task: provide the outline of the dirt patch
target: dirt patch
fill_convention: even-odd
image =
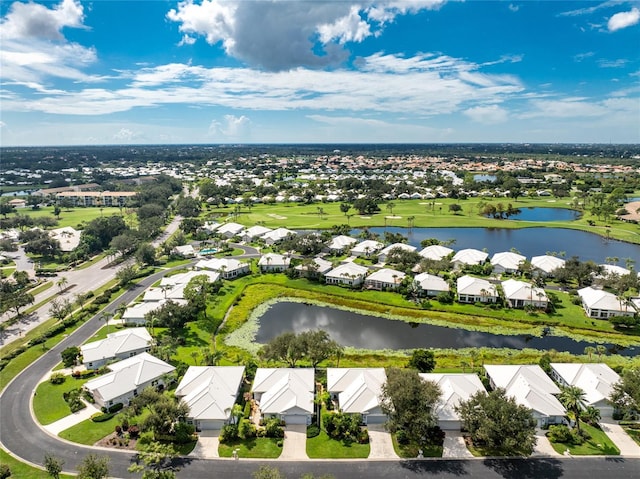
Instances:
[[[130,439],[124,434],[119,435],[115,432],[112,433],[94,444],[94,446],[119,449],[126,450],[136,450],[137,439]]]

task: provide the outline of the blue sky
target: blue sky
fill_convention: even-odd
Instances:
[[[3,146],[169,143],[343,143],[519,142],[640,143],[640,1],[479,1],[421,0],[351,1],[284,0],[88,1],[22,2],[0,1],[0,137]]]

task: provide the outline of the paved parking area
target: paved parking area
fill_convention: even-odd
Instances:
[[[370,445],[370,453],[368,457],[370,459],[397,459],[398,457],[394,451],[391,434],[385,430],[383,425],[368,425],[367,427],[369,435]]]
[[[445,437],[443,447],[443,458],[472,458],[473,456],[466,446],[464,439],[460,431],[450,431],[448,429],[445,433]]]
[[[287,425],[285,428],[285,437],[283,443],[283,449],[279,459],[284,460],[303,460],[308,459],[306,452],[306,432],[307,428],[306,425]]]

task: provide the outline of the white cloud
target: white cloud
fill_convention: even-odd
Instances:
[[[198,37],[203,37],[211,45],[220,44],[227,54],[256,66],[272,71],[286,70],[298,67],[319,68],[338,65],[350,55],[343,45],[350,42],[360,42],[372,35],[380,35],[385,25],[399,15],[414,14],[420,11],[438,9],[446,0],[384,0],[380,1],[364,0],[360,2],[344,1],[243,1],[202,0],[199,4],[192,0],[184,0],[167,13],[167,19],[179,23],[179,29],[183,36],[179,44],[191,44]]]
[[[79,28],[83,26],[83,8],[78,0],[62,0],[62,2],[50,9],[43,5],[34,3],[25,3],[15,2],[11,5],[8,13],[0,23],[2,30],[2,38],[21,39],[28,39],[39,38],[49,40],[64,40],[61,30],[65,27]]]
[[[574,57],[573,58],[575,62],[581,62],[586,59],[589,58],[593,57],[595,54],[595,52],[591,51],[587,52],[581,53],[574,55]]]
[[[249,118],[243,115],[238,117],[230,114],[224,116],[222,121],[213,120],[209,127],[209,135],[216,137],[223,137],[226,139],[240,139],[245,140],[250,136],[251,122]]]
[[[508,7],[510,11],[515,12],[519,11],[520,7],[519,5],[511,4],[510,3]]]
[[[126,143],[130,143],[141,138],[140,132],[135,132],[128,128],[122,128],[114,134],[112,138],[114,140],[117,142]]]
[[[608,8],[625,2],[627,0],[607,0],[607,1],[600,3],[590,7],[578,9],[561,13],[559,16],[573,16],[588,15],[596,11],[604,8]]]
[[[603,68],[620,68],[625,66],[629,61],[626,59],[621,59],[611,60],[602,59],[598,60],[598,65]]]
[[[640,21],[640,10],[634,6],[630,11],[626,12],[620,12],[613,15],[609,20],[607,24],[608,30],[612,32],[632,26],[638,24]]]
[[[490,105],[488,106],[479,106],[467,109],[463,113],[474,121],[479,123],[488,124],[493,124],[505,122],[508,118],[508,112],[503,108],[497,105]]]
[[[2,128],[6,127],[6,123],[5,122],[0,120],[0,128]]]
[[[631,120],[634,116],[637,121],[637,106],[640,99],[637,97],[614,97],[601,100],[597,100],[579,97],[554,100],[534,100],[530,102],[526,112],[518,116],[522,119],[535,118],[575,118],[579,119],[592,118],[605,118],[609,120],[627,118]]]

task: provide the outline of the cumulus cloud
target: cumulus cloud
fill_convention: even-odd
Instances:
[[[0,21],[0,60],[2,64],[0,78],[7,83],[21,83],[33,88],[49,76],[74,80],[93,81],[99,79],[83,73],[81,68],[96,61],[96,50],[66,40],[62,33],[62,28],[83,28],[84,15],[82,6],[78,0],[64,0],[50,9],[41,4],[15,2],[9,7],[9,11]]]
[[[141,138],[140,133],[135,132],[128,128],[122,128],[114,134],[112,138],[114,141],[124,143],[129,143],[133,141]]]
[[[508,118],[508,114],[505,109],[497,105],[490,105],[486,106],[479,106],[470,108],[464,111],[463,113],[474,121],[479,123],[488,124],[493,124],[505,122]]]
[[[640,21],[640,10],[634,6],[630,11],[626,12],[620,12],[613,15],[609,20],[607,24],[608,30],[612,32],[632,26],[638,24]]]
[[[232,139],[243,140],[247,139],[250,135],[251,122],[249,118],[243,115],[238,117],[234,115],[228,114],[223,117],[222,121],[214,120],[211,123],[209,127],[209,135],[216,137],[223,137],[227,139]]]
[[[179,24],[179,29],[183,36],[179,44],[192,44],[198,37],[202,37],[211,45],[220,45],[226,53],[251,65],[273,71],[287,70],[299,67],[318,68],[338,65],[348,58],[349,53],[345,48],[345,43],[360,42],[373,35],[379,35],[387,24],[399,15],[439,8],[446,0],[393,0],[353,2],[278,1],[268,0],[233,2],[218,0],[202,0],[199,4],[192,0],[185,0],[166,14],[168,19]]]

